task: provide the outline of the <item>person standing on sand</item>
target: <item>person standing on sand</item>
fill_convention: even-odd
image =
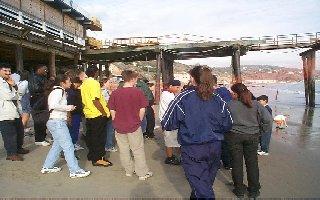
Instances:
[[[272,127],[273,123],[269,123],[271,124],[261,133],[260,141],[260,145],[261,149],[262,150],[258,151],[259,156],[260,155],[269,155],[269,148],[272,131]],[[257,96],[257,101],[267,109],[271,116],[272,116],[272,110],[270,106],[268,104],[268,96],[266,95],[262,95],[258,97]]]
[[[180,165],[180,144],[178,143],[177,136],[178,130],[170,131],[166,131],[164,130],[163,132],[166,149],[166,154],[167,158],[165,160],[165,164],[176,165]],[[162,120],[164,115],[170,104],[174,99],[176,95],[178,95],[181,91],[181,82],[178,80],[174,80],[169,83],[169,86],[167,90],[165,90],[161,93],[159,107],[159,117],[160,121]],[[176,149],[178,155],[174,155],[174,149]]]
[[[178,129],[178,140],[181,147],[181,163],[186,175],[188,181],[192,190],[190,198],[214,198],[213,184],[218,170],[220,166],[221,146],[221,142],[224,138],[224,134],[230,130],[232,126],[232,119],[226,104],[219,95],[214,93],[214,88],[216,84],[212,72],[208,67],[197,66],[189,71],[191,86],[180,93],[170,105],[163,118],[161,124],[163,129],[169,131]]]
[[[266,126],[272,122],[272,118],[268,111],[260,104],[256,100],[252,100],[252,94],[243,83],[237,83],[231,86],[234,99],[230,102],[228,104],[233,120],[232,130],[225,136],[232,156],[232,177],[234,185],[233,193],[239,198],[243,198],[246,190],[249,192],[249,198],[255,198],[260,195],[260,189],[258,159],[257,154],[260,132],[262,127]],[[248,188],[243,183],[243,158],[245,159],[248,182]]]
[[[55,83],[52,91],[48,97],[48,106],[50,117],[47,123],[47,127],[54,139],[54,141],[41,170],[41,173],[45,174],[48,173],[53,173],[61,171],[61,168],[54,166],[59,157],[62,150],[64,153],[65,159],[69,168],[70,174],[70,178],[79,178],[89,176],[91,171],[87,171],[80,168],[77,160],[74,153],[74,148],[67,124],[67,113],[76,109],[75,105],[67,105],[67,95],[65,90],[70,88],[71,84],[70,78],[65,75],[58,75],[55,80]]]
[[[120,152],[120,157],[121,163],[125,170],[125,175],[130,178],[135,172],[140,180],[145,180],[154,174],[149,169],[147,165],[145,155],[143,134],[141,128],[141,123],[145,114],[145,110],[148,105],[148,101],[141,90],[135,87],[138,79],[138,74],[130,70],[126,70],[121,73],[124,81],[124,85],[116,90],[111,95],[109,101],[109,105],[112,117],[114,127],[116,131],[115,136]],[[132,160],[131,152],[132,152],[133,158]]]

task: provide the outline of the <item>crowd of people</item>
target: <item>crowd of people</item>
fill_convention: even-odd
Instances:
[[[47,79],[47,69],[45,65],[39,65],[34,68],[34,72],[30,73],[26,71],[11,74],[12,67],[8,64],[0,63],[0,129],[7,154],[7,160],[16,161],[23,161],[22,155],[30,152],[23,147],[24,130],[27,126],[30,115],[32,115],[34,126],[35,144],[43,146],[52,145],[46,139],[47,129],[53,137],[52,146],[48,153],[41,170],[42,174],[60,172],[61,168],[56,165],[58,158],[65,157],[71,178],[87,177],[91,172],[80,167],[75,151],[83,149],[79,144],[80,126],[82,121],[85,132],[84,140],[88,151],[87,158],[93,166],[102,167],[108,167],[114,164],[106,158],[106,152],[119,152],[121,164],[127,177],[137,175],[139,180],[146,180],[154,175],[147,164],[144,147],[144,138],[153,138],[155,124],[154,97],[148,85],[143,79],[139,78],[139,74],[131,70],[123,70],[122,75],[123,81],[116,89],[112,83],[110,71],[105,71],[98,82],[99,69],[95,66],[89,67],[86,71],[72,70]],[[243,83],[237,83],[231,86],[231,91],[224,87],[217,87],[217,77],[213,75],[211,69],[203,66],[197,66],[189,71],[190,77],[190,83],[183,88],[180,80],[174,80],[164,84],[159,106],[159,114],[166,150],[165,164],[174,165],[181,165],[191,188],[190,198],[214,198],[213,183],[222,161],[224,167],[231,170],[234,186],[233,193],[238,197],[243,197],[247,191],[249,197],[258,197],[261,189],[259,178],[258,155],[268,155],[272,128],[272,111],[268,104],[268,97],[264,95],[256,98]],[[243,183],[243,159],[245,160],[248,186]],[[259,151],[259,142],[261,147]]]

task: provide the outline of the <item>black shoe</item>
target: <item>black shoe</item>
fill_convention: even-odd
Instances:
[[[27,154],[31,151],[23,148],[20,149],[18,149],[17,152],[19,154]]]
[[[242,193],[238,191],[235,189],[232,190],[232,191],[237,197],[238,198],[244,198],[244,193]]]
[[[260,196],[260,192],[258,191],[256,192],[252,192],[248,194],[248,197],[251,198],[255,198],[259,196]]]
[[[165,161],[165,164],[176,165],[180,165],[181,164],[179,160],[174,156],[170,157],[167,157]]]

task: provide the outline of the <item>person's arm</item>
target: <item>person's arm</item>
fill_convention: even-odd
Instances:
[[[73,105],[64,105],[60,104],[62,98],[63,92],[63,90],[61,89],[56,89],[51,92],[48,98],[48,104],[49,110],[64,111],[71,111],[75,109],[75,106]]]
[[[99,98],[95,98],[97,99],[93,100],[93,103],[96,108],[102,113],[102,116],[108,116],[104,109],[99,100]]]
[[[258,112],[260,120],[260,122],[259,122],[261,127],[264,131],[268,129],[272,123],[272,117],[269,111],[263,106],[259,103],[257,103],[258,107]]]
[[[115,119],[116,111],[114,110],[110,110],[111,115],[112,119],[112,121]]]
[[[0,83],[0,100],[7,101],[17,100],[17,93],[15,89],[13,88],[11,89],[13,90],[11,90],[3,84],[7,84],[5,83]]]

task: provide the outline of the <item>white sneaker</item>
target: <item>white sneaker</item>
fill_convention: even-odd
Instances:
[[[114,147],[106,149],[106,151],[111,152],[117,152],[118,150]]]
[[[50,146],[51,144],[50,143],[46,141],[41,141],[43,142],[35,142],[35,145],[44,146]]]
[[[133,171],[133,173],[126,173],[125,175],[128,177],[133,177],[131,176],[137,172]]]
[[[259,155],[267,155],[265,156],[269,155],[269,153],[262,151],[258,152]]]
[[[146,172],[148,173],[144,176],[140,176],[139,179],[140,180],[146,180],[148,178],[153,176],[153,173],[151,172]]]
[[[91,172],[90,171],[86,171],[82,169],[80,170],[79,170],[73,173],[70,173],[70,178],[80,178],[84,177],[89,176]]]
[[[75,151],[81,150],[85,149],[83,147],[78,144],[76,144],[74,145]]]
[[[43,167],[41,170],[42,175],[43,174],[50,173],[55,173],[61,171],[61,168],[60,167],[46,168]]]

